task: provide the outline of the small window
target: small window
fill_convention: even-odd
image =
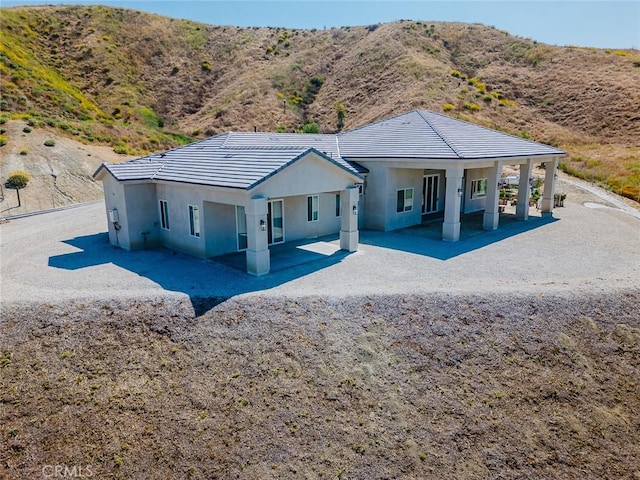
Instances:
[[[189,205],[188,210],[189,208],[189,217],[190,231],[190,235],[196,237],[200,237],[200,231],[199,210],[197,206]]]
[[[169,220],[168,205],[167,201],[161,200],[159,201],[160,207],[161,223],[161,227],[164,229],[168,230],[169,228]]]
[[[473,180],[471,186],[471,199],[486,197],[487,191],[487,178]]]
[[[308,221],[311,222],[318,221],[319,216],[318,209],[318,195],[307,196],[307,213]]]
[[[413,210],[413,188],[406,188],[408,189],[397,190],[397,213],[405,212]]]
[[[340,217],[341,215],[341,196],[339,193],[335,195],[335,213],[336,217]]]

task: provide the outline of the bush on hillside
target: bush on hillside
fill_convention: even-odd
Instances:
[[[313,123],[308,123],[303,126],[301,130],[301,133],[312,134],[317,134],[321,133],[319,124],[315,122],[311,122]]]
[[[26,187],[31,178],[31,174],[21,170],[17,170],[10,173],[7,179],[7,183],[13,187],[17,189],[21,189]]]

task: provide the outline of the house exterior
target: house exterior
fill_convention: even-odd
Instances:
[[[357,249],[359,227],[388,231],[422,223],[426,215],[444,215],[442,238],[447,241],[458,241],[460,233],[460,214],[482,210],[484,229],[496,229],[499,223],[498,186],[504,165],[519,165],[521,171],[516,217],[527,220],[530,191],[529,179],[534,163],[546,165],[542,207],[543,216],[552,213],[557,163],[565,152],[549,146],[512,136],[433,112],[416,110],[336,135],[284,134],[257,132],[228,132],[182,147],[118,164],[102,164],[93,177],[103,182],[111,244],[130,250],[156,246],[162,246],[202,257],[211,257],[246,250],[247,272],[256,275],[268,274],[270,266],[269,246],[279,243],[340,232],[340,247],[351,252]]]

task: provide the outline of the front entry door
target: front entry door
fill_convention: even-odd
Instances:
[[[425,175],[423,178],[423,183],[422,214],[428,214],[438,211],[439,185],[439,177],[438,173],[433,175]]]
[[[268,214],[267,218],[268,230],[268,241],[269,245],[276,244],[284,242],[284,229],[283,206],[283,200],[274,200],[268,202]]]

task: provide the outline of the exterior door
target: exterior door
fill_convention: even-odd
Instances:
[[[425,175],[423,178],[423,187],[422,210],[423,215],[438,211],[439,185],[439,177],[438,173],[433,175]]]
[[[284,242],[284,229],[283,200],[274,200],[268,202],[268,214],[267,218],[268,230],[268,241],[269,245],[276,244]]]

